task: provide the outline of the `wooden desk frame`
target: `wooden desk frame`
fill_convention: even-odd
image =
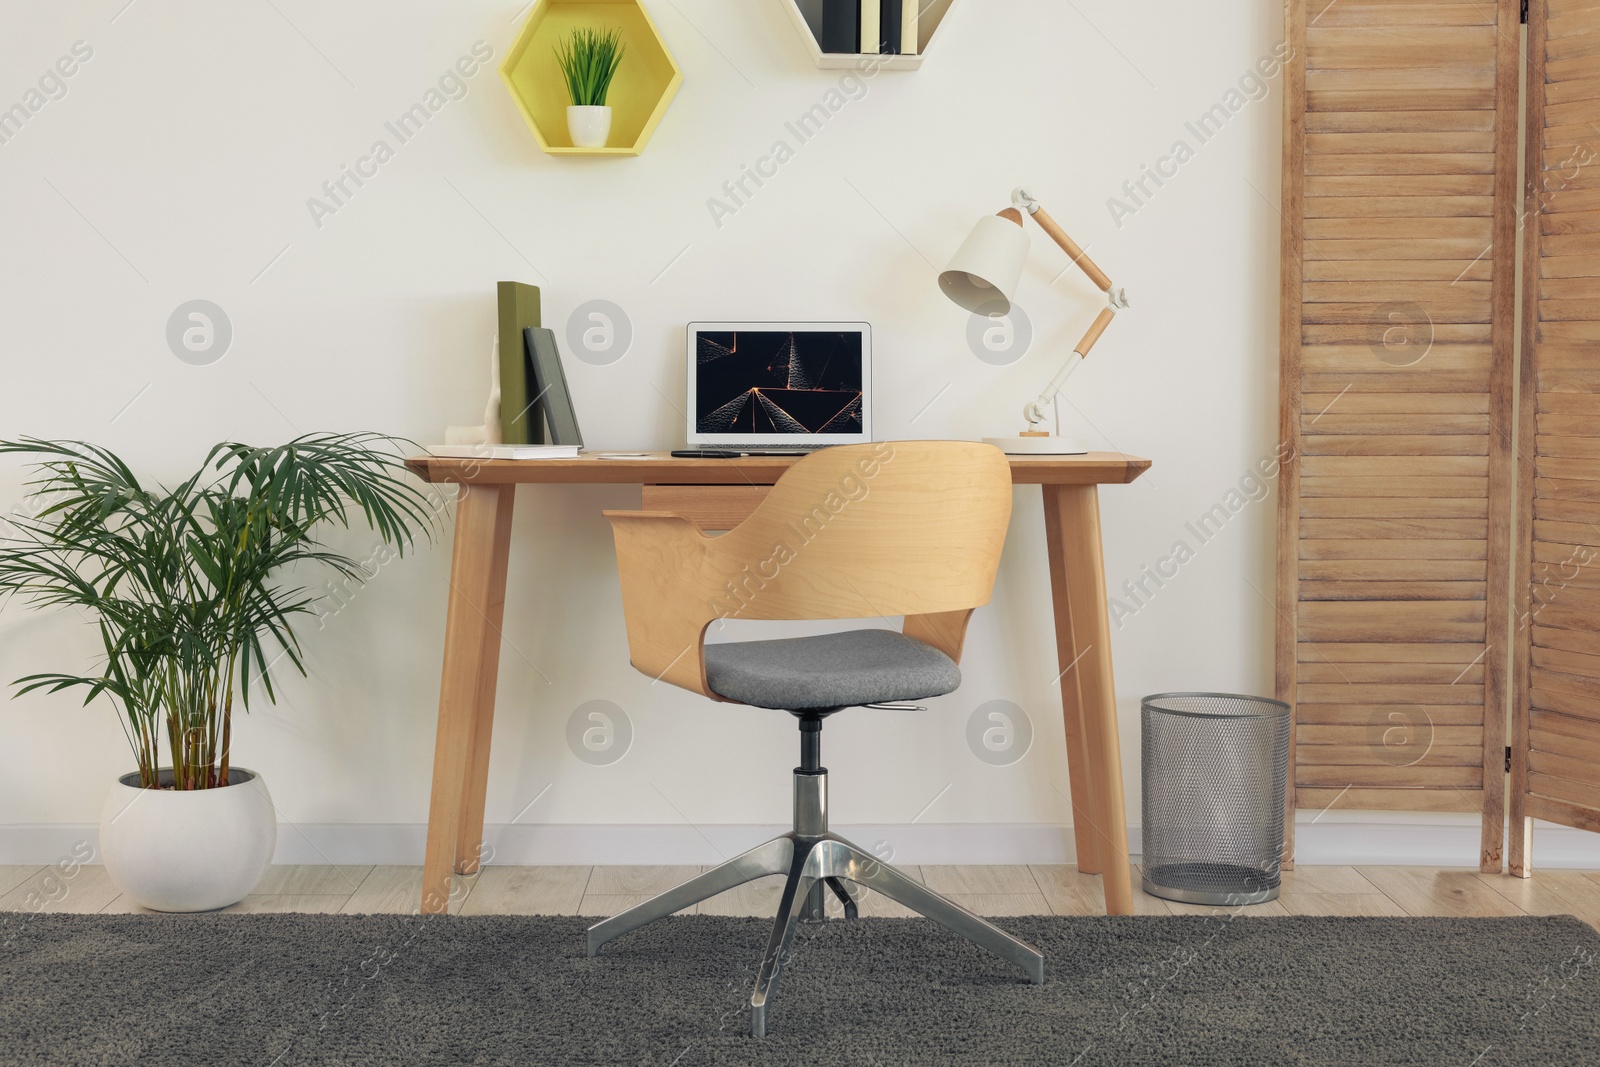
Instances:
[[[736,519],[796,460],[790,457],[749,457],[742,459],[678,459],[655,453],[647,458],[511,461],[416,458],[407,463],[425,482],[459,484],[432,788],[423,875],[422,912],[439,915],[448,909],[451,873],[475,874],[481,861],[486,794],[515,488],[520,484],[637,484],[648,487],[720,486],[725,517]],[[1130,483],[1150,466],[1149,460],[1113,453],[1091,453],[1083,456],[1010,457],[1014,484],[1040,484],[1042,491],[1078,870],[1103,874],[1107,914],[1132,915],[1132,894],[1097,485]]]

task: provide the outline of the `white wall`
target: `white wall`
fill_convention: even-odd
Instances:
[[[1172,688],[1270,692],[1272,500],[1251,502],[1203,547],[1185,528],[1274,451],[1280,85],[1273,77],[1204,145],[1185,124],[1225,97],[1280,42],[1279,5],[960,0],[921,72],[883,72],[860,84],[817,137],[798,147],[784,125],[842,83],[810,64],[777,0],[646,0],[685,80],[648,148],[639,159],[560,159],[540,153],[491,66],[335,213],[315,221],[306,201],[356,159],[477,40],[503,56],[520,19],[517,2],[206,4],[188,0],[110,0],[46,6],[7,0],[0,43],[0,107],[17,101],[80,40],[93,54],[0,150],[1,433],[87,438],[112,447],[151,476],[175,478],[224,437],[267,444],[306,430],[374,428],[429,442],[481,413],[498,278],[537,282],[557,333],[580,302],[604,298],[624,308],[635,334],[627,356],[607,367],[567,362],[588,443],[600,449],[667,448],[681,443],[681,327],[692,318],[864,319],[874,323],[880,437],[971,437],[1014,430],[1019,402],[1052,374],[1100,300],[1037,230],[1020,300],[1036,327],[1031,353],[1004,368],[977,360],[964,342],[965,316],[940,296],[933,276],[973,222],[1025,181],[1135,302],[1070,383],[1066,423],[1100,447],[1152,456],[1156,467],[1133,485],[1103,490],[1108,576],[1114,590],[1187,539],[1197,555],[1114,634],[1130,815],[1136,822],[1138,695]],[[604,508],[636,504],[633,488],[529,488],[519,493],[488,815],[489,823],[719,826],[784,822],[795,737],[787,715],[710,704],[630,671]],[[235,760],[264,772],[302,858],[355,856],[383,823],[404,827],[385,856],[408,861],[427,811],[449,539],[388,567],[308,639],[310,678],[285,678],[278,706],[259,705],[237,725]],[[839,822],[881,825],[1049,826],[1070,822],[1038,492],[1021,489],[994,603],[975,617],[960,689],[922,716],[861,711],[833,719],[825,736]],[[34,694],[0,705],[0,823],[49,829],[94,823],[105,782],[132,764],[110,709]],[[0,611],[0,677],[88,666],[95,636],[75,615],[38,616],[11,604]],[[1026,757],[1006,768],[978,761],[965,742],[968,715],[995,698],[1020,704],[1037,735]],[[220,304],[234,327],[231,349],[213,366],[188,366],[167,348],[167,316],[196,297]],[[595,698],[619,704],[635,731],[630,752],[609,767],[581,763],[565,740],[568,715]],[[782,138],[797,152],[736,214],[716,220],[707,201]],[[1194,157],[1119,226],[1107,202],[1181,139]],[[21,470],[0,465],[0,502],[22,500]],[[372,537],[338,539],[364,557]]]

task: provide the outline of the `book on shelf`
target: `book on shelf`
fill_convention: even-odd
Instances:
[[[436,458],[461,459],[528,460],[557,459],[571,459],[579,457],[580,449],[575,445],[534,445],[526,444],[510,445],[466,444],[462,445],[436,445],[426,446],[428,454]]]
[[[879,47],[875,50],[882,54],[901,54],[903,46],[902,22],[905,4],[904,0],[880,0],[879,24],[880,22]]]
[[[881,6],[879,0],[861,0],[860,11],[859,51],[865,54],[879,52],[881,44]]]
[[[798,11],[824,53],[918,55],[921,11],[926,0],[794,0]]]
[[[860,11],[864,0],[822,0],[821,18],[822,30],[819,42],[822,51],[836,53],[855,53],[860,51]],[[869,5],[877,0],[865,0]]]

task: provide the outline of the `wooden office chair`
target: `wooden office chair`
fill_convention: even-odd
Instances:
[[[808,455],[784,474],[746,520],[721,536],[707,536],[690,518],[667,512],[609,512],[617,547],[632,664],[642,672],[717,700],[788,711],[799,719],[802,764],[794,771],[794,829],[588,930],[588,955],[595,956],[607,941],[763,875],[787,875],[779,910],[752,996],[752,1034],[760,1037],[798,919],[823,920],[826,890],[838,895],[850,920],[857,908],[845,881],[871,888],[1017,964],[1035,984],[1043,982],[1042,953],[937,894],[828,829],[827,774],[819,759],[822,719],[848,706],[875,706],[948,694],[961,682],[957,664],[970,614],[989,600],[1011,510],[1011,477],[1002,452],[977,443],[924,441],[836,447]],[[869,629],[812,637],[706,645],[707,626],[721,618],[776,620],[882,617],[905,615],[904,631]]]

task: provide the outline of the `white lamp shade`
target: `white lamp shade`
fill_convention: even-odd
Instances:
[[[990,215],[979,220],[939,277],[940,288],[958,306],[975,313],[1001,315],[1008,313],[1012,297],[1020,280],[1028,247],[1028,237],[1019,224],[999,215]]]

